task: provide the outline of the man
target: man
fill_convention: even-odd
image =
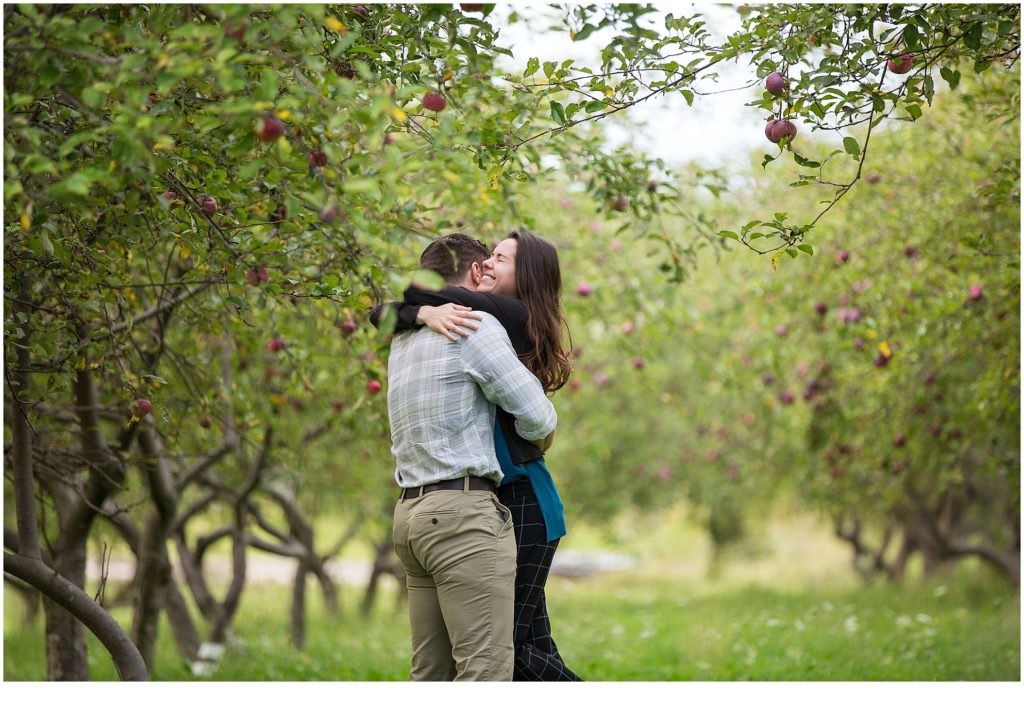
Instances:
[[[412,680],[512,680],[513,665],[513,613],[516,549],[510,513],[498,500],[495,491],[503,476],[494,449],[493,430],[495,403],[515,417],[515,430],[524,438],[546,447],[558,419],[537,378],[520,363],[502,326],[490,314],[480,313],[479,329],[470,337],[452,341],[425,328],[397,336],[392,343],[389,364],[388,406],[400,499],[395,509],[394,538],[396,551],[406,573],[412,634]],[[482,244],[463,234],[453,234],[435,241],[421,255],[421,267],[438,272],[448,284],[477,286],[488,251]]]

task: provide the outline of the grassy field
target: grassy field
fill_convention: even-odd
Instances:
[[[578,552],[634,544],[624,551],[636,558],[635,568],[580,578],[553,577],[547,590],[555,638],[567,662],[586,680],[659,681],[737,681],[1020,680],[1020,601],[1018,592],[979,567],[964,567],[944,578],[924,581],[917,577],[905,584],[863,583],[850,573],[846,551],[806,520],[777,521],[762,532],[751,549],[721,562],[713,579],[707,578],[708,550],[702,539],[674,516],[668,521],[621,524],[616,543],[593,531],[577,528],[563,546]],[[292,680],[349,681],[404,680],[408,669],[408,627],[404,604],[393,587],[384,591],[374,614],[364,619],[355,611],[361,592],[356,588],[342,589],[343,614],[335,620],[325,614],[316,590],[310,598],[309,640],[305,652],[290,649],[287,634],[288,590],[270,586],[253,586],[243,599],[232,645],[211,680]],[[42,619],[25,625],[18,599],[5,589],[4,626],[4,681],[45,679]],[[177,657],[165,624],[155,679],[183,681],[196,679]],[[102,648],[91,639],[93,679],[117,679]],[[117,609],[114,614],[126,622],[130,611]]]

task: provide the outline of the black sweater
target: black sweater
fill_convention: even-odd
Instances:
[[[522,302],[515,298],[498,294],[472,291],[459,286],[447,286],[438,292],[411,286],[404,292],[404,301],[390,303],[397,313],[396,333],[418,328],[415,321],[420,306],[439,306],[450,302],[471,307],[475,311],[487,312],[496,318],[506,330],[514,350],[521,356],[534,348],[528,337],[526,329],[528,314]],[[498,405],[495,418],[501,425],[514,464],[523,464],[541,459],[544,452],[518,435],[514,427],[515,418]],[[372,310],[370,320],[377,327],[385,305],[379,305]]]

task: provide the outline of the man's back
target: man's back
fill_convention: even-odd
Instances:
[[[522,435],[529,440],[543,437],[555,429],[554,408],[539,389],[539,382],[518,362],[505,331],[493,316],[483,313],[477,333],[454,343],[426,328],[398,335],[392,343],[389,365],[388,404],[394,454],[397,462],[396,479],[400,487],[414,487],[464,475],[485,476],[496,483],[501,481],[501,470],[495,457],[493,439],[494,401],[519,418],[517,425]]]

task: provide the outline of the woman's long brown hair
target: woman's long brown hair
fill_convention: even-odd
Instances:
[[[533,347],[532,351],[521,356],[522,362],[540,381],[546,393],[551,393],[562,387],[567,381],[571,373],[571,365],[562,341],[562,329],[566,324],[560,298],[561,278],[557,251],[554,246],[541,238],[524,230],[517,230],[510,233],[507,238],[516,240],[515,275],[519,299],[524,303],[528,314],[527,333]]]

